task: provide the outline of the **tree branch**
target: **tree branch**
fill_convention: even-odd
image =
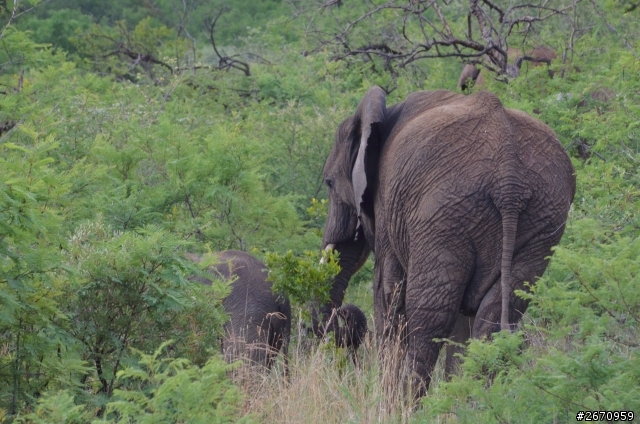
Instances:
[[[215,16],[216,17],[205,19],[205,25],[209,34],[209,39],[215,53],[219,59],[218,68],[222,70],[233,68],[242,71],[247,77],[251,76],[249,64],[233,57],[235,56],[228,56],[221,54],[217,47],[214,34],[216,25],[220,17],[226,12],[230,11],[230,7],[224,6],[219,9]]]
[[[317,8],[320,12],[329,11],[335,19],[334,30],[314,29],[310,20],[311,32],[316,34],[318,42],[312,53],[331,46],[335,49],[334,60],[344,60],[349,57],[378,58],[384,62],[386,69],[391,70],[394,63],[403,68],[415,61],[434,58],[459,57],[463,62],[479,64],[496,75],[496,79],[507,81],[520,75],[518,68],[512,64],[514,52],[508,50],[509,38],[517,27],[523,26],[524,36],[537,25],[555,16],[564,15],[570,10],[574,10],[582,0],[565,0],[565,4],[553,7],[545,0],[517,0],[507,9],[494,0],[459,0],[469,6],[465,26],[452,25],[444,9],[452,2],[441,0],[390,0],[382,4],[372,5],[363,12],[346,19],[332,13],[336,2],[326,2]],[[529,54],[521,57],[517,64],[521,65],[524,60],[550,63],[550,59]],[[386,26],[381,23],[387,14],[396,17]],[[522,37],[522,30],[517,36]],[[363,47],[354,48],[355,44]]]

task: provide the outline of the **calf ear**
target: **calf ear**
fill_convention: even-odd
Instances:
[[[354,117],[354,125],[360,130],[355,133],[361,138],[352,141],[359,144],[358,153],[352,171],[352,179],[359,224],[360,225],[362,212],[373,217],[373,183],[377,173],[383,126],[386,110],[386,93],[379,87],[373,86],[365,95],[361,101]]]

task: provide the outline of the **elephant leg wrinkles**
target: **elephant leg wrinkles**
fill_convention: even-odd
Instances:
[[[444,243],[437,246],[432,245],[430,249],[415,255],[410,263],[407,278],[406,299],[407,341],[407,364],[413,373],[412,386],[418,396],[422,396],[429,384],[442,343],[433,340],[446,338],[451,335],[460,309],[464,288],[471,279],[474,271],[471,252],[464,254],[460,251],[452,252]]]
[[[402,322],[405,312],[406,275],[398,260],[389,252],[381,261],[381,265],[377,267],[376,272],[377,300],[376,317],[378,325],[376,325],[378,340],[392,340],[399,336],[399,331],[402,331],[403,324]]]

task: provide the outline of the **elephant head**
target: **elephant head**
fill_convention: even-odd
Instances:
[[[339,263],[341,271],[335,278],[330,294],[330,303],[321,307],[321,320],[326,323],[333,310],[340,307],[350,278],[365,262],[373,247],[373,207],[372,196],[382,129],[386,111],[385,91],[375,86],[363,98],[355,114],[343,122],[337,130],[334,145],[325,165],[323,174],[329,197],[329,209],[322,242],[323,249],[337,250],[340,256]],[[319,335],[324,334],[314,313],[314,331]],[[328,325],[326,330],[333,331],[333,325]]]
[[[344,304],[338,311],[339,320],[344,322],[344,325],[336,327],[335,332],[336,346],[350,348],[355,350],[360,346],[364,339],[368,330],[366,316],[358,307],[352,304]]]

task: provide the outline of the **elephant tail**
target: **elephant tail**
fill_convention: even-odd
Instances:
[[[501,288],[502,302],[500,330],[510,330],[509,316],[509,312],[511,289],[511,274],[513,257],[515,246],[515,242],[519,212],[516,208],[510,209],[502,212],[502,221],[503,237],[502,248],[501,271]]]

